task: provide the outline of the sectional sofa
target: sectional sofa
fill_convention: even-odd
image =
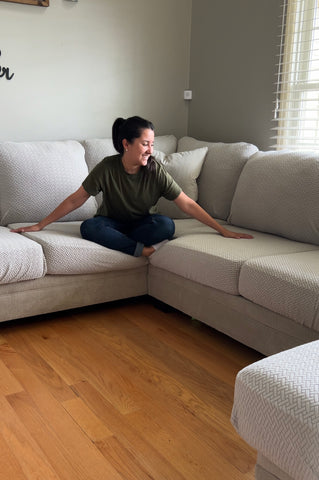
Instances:
[[[79,209],[40,232],[21,234],[10,233],[10,228],[39,221],[67,196],[78,188],[89,171],[104,157],[114,153],[111,139],[92,139],[81,141],[0,143],[0,321],[8,320],[148,294],[267,355],[319,338],[319,161],[316,153],[261,151],[255,146],[247,143],[209,143],[186,137],[177,140],[173,135],[155,137],[155,158],[163,162],[185,191],[221,223],[229,225],[229,229],[253,233],[253,240],[226,239],[194,219],[187,218],[171,203],[162,198],[156,207],[158,211],[174,217],[176,228],[175,238],[148,258],[136,258],[104,248],[80,238],[80,222],[94,214],[100,198],[91,198]]]

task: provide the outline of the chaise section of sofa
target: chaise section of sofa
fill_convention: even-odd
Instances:
[[[233,409],[231,419],[234,426],[239,434],[247,443],[258,451],[258,458],[256,468],[256,480],[317,480],[319,476],[319,426],[318,407],[319,385],[319,341],[315,341],[266,358],[246,367],[239,372],[236,379]]]

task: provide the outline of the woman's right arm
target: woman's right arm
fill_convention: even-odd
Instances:
[[[10,230],[15,233],[30,232],[39,231],[49,224],[58,220],[69,213],[83,205],[89,198],[90,194],[81,186],[80,188],[68,197],[53,211],[46,217],[38,223],[34,225],[26,227],[22,227],[15,229]]]

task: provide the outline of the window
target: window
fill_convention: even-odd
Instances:
[[[298,150],[319,150],[319,11],[318,0],[284,0],[282,20],[282,25],[277,83],[276,100],[274,119],[277,123],[274,129],[277,133],[274,138],[278,142],[274,147],[279,149],[286,148]]]

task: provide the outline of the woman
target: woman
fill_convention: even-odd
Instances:
[[[94,217],[83,222],[81,226],[81,234],[83,238],[94,242],[114,250],[118,250],[131,255],[148,257],[153,253],[161,242],[171,239],[174,235],[175,227],[173,220],[165,216],[151,213],[152,208],[161,196],[173,201],[182,211],[214,229],[225,237],[238,239],[243,238],[252,238],[250,235],[229,231],[218,223],[194,201],[185,194],[161,164],[152,157],[154,140],[154,128],[152,123],[138,116],[134,116],[127,119],[119,118],[114,122],[112,129],[113,144],[118,154],[105,158],[91,171],[78,190],[65,199],[52,213],[35,225],[11,230],[17,233],[39,231],[49,224],[59,219],[82,205],[93,195],[103,192],[103,201]]]

